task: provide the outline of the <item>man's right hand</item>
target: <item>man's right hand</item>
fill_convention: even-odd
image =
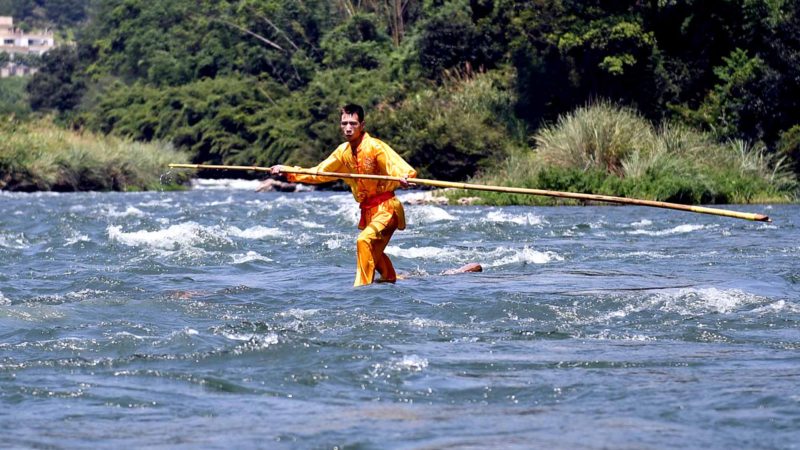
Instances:
[[[284,166],[280,165],[275,165],[270,167],[270,174],[273,175],[281,175],[282,171]]]

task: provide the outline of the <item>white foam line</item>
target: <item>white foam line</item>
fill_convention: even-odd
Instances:
[[[627,232],[627,234],[634,235],[664,236],[689,233],[700,230],[711,228],[714,226],[701,225],[683,224],[670,229],[657,231],[644,230],[640,229]]]
[[[191,184],[193,189],[202,190],[221,190],[230,189],[255,191],[261,183],[259,180],[229,179],[201,179],[197,178],[192,180]]]

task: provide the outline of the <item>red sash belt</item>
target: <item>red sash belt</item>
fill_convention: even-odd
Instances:
[[[359,206],[361,210],[360,222],[359,223],[359,228],[362,229],[366,226],[366,211],[372,208],[376,207],[385,201],[394,197],[395,195],[393,191],[389,191],[370,197],[361,202],[360,202]]]

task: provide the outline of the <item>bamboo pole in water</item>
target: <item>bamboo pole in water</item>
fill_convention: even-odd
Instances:
[[[446,188],[488,191],[566,198],[589,201],[636,205],[676,210],[735,218],[755,221],[772,222],[767,215],[734,211],[722,209],[657,201],[602,195],[555,191],[547,190],[486,185],[457,182],[451,182],[417,178],[407,178],[408,183],[412,184]],[[313,175],[334,178],[373,179],[400,182],[404,178],[382,175],[356,174],[316,171],[307,169],[299,169],[283,166],[281,172]],[[251,171],[270,172],[270,167],[252,166],[218,165],[196,164],[169,164],[169,168]]]

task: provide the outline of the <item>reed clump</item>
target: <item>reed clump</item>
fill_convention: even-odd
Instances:
[[[177,174],[164,181],[163,176],[168,163],[177,161],[188,162],[187,154],[174,150],[171,145],[157,142],[141,143],[109,136],[101,136],[89,132],[67,130],[57,126],[48,117],[32,121],[3,120],[0,124],[0,189],[20,191],[86,191],[90,190],[107,191],[123,191],[177,189],[187,181],[187,174]]]
[[[786,202],[796,201],[798,184],[790,168],[762,145],[752,145],[738,140],[718,142],[708,133],[669,123],[657,127],[633,110],[606,102],[600,102],[576,110],[561,117],[556,123],[542,128],[533,137],[535,144],[532,149],[514,151],[494,169],[471,181],[477,183],[609,195],[688,204],[710,204]],[[478,196],[484,204],[506,205],[515,204],[544,205],[566,202],[554,198],[487,192],[455,192],[446,193],[452,200],[465,196]]]

